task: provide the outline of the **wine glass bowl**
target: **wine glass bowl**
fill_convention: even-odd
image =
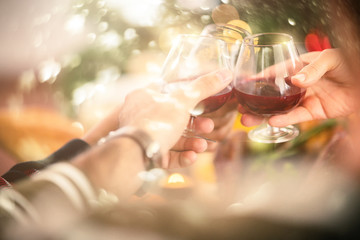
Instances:
[[[199,103],[196,106],[193,110],[190,111],[191,115],[198,116],[204,114],[213,112],[217,110],[225,104],[232,95],[232,87],[229,85],[219,93],[209,97],[203,100]]]
[[[275,78],[257,78],[251,79],[247,82],[237,86],[239,88],[235,88],[234,93],[240,104],[248,111],[258,115],[269,116],[279,114],[283,114],[291,110],[296,107],[305,94],[300,88],[293,85],[289,77],[284,78],[287,89],[285,91],[281,92],[275,82]]]
[[[202,32],[201,35],[207,36],[211,36],[222,40],[226,42],[227,44],[231,60],[230,60],[232,68],[234,67],[237,59],[241,44],[244,38],[251,35],[248,31],[240,27],[228,24],[210,24],[205,27]]]
[[[292,84],[291,77],[297,73],[303,66],[298,53],[291,36],[283,33],[264,33],[246,37],[243,41],[235,69],[234,88],[233,92],[239,103],[245,110],[253,114],[260,115],[266,119],[274,115],[287,113],[296,107],[305,95],[305,90]],[[296,127],[291,125],[286,127],[278,128],[272,127],[266,123],[261,125],[249,132],[249,138],[254,141],[266,143],[276,143],[289,141],[299,135],[299,131]]]
[[[173,89],[183,88],[185,92],[190,82],[208,73],[223,69],[231,69],[230,64],[230,56],[229,56],[226,42],[210,36],[192,35],[184,34],[178,36],[174,42],[167,57],[163,66],[161,77],[164,84],[164,92],[170,91]],[[202,114],[211,112],[216,110],[225,104],[232,94],[232,86],[230,83],[227,87],[218,93],[203,100],[193,109],[189,113],[191,117],[189,127],[184,131],[184,136],[189,137],[195,137],[204,138],[195,134],[193,126],[194,118]]]

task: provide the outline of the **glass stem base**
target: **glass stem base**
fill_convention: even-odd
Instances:
[[[196,116],[191,115],[189,124],[188,128],[185,129],[182,135],[183,137],[190,138],[196,138],[205,139],[207,141],[212,142],[216,142],[216,141],[197,134],[196,135],[194,123]]]
[[[188,138],[196,138],[203,139],[209,142],[214,142],[215,144],[216,140],[210,139],[203,136],[197,134],[193,131],[186,129],[185,130],[182,135],[183,137]]]
[[[280,143],[289,141],[295,138],[299,135],[299,131],[295,126],[291,125],[284,127],[279,128],[277,127],[273,127],[268,124],[263,124],[250,131],[248,135],[249,139],[256,142],[267,143]]]

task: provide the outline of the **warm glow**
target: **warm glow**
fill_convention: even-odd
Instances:
[[[185,181],[184,177],[181,174],[177,173],[173,173],[175,174],[171,174],[168,179],[168,183],[184,183]]]
[[[192,187],[192,182],[189,177],[183,175],[179,173],[173,173],[164,181],[163,186],[164,188],[177,189],[182,189]]]

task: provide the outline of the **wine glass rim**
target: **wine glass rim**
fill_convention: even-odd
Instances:
[[[249,36],[251,36],[251,33],[245,29],[241,27],[235,25],[229,24],[219,23],[217,24],[213,24],[217,27],[222,27],[229,30],[238,30],[246,35],[246,37]]]
[[[181,41],[183,39],[197,39],[195,38],[202,39],[208,39],[212,41],[217,42],[221,45],[226,46],[227,44],[225,40],[221,39],[211,36],[207,35],[189,34],[179,34],[175,39],[175,41]]]
[[[274,35],[286,37],[289,39],[285,42],[293,42],[293,37],[290,35],[286,33],[272,32],[268,32],[270,33],[260,33],[251,35],[244,38],[243,43],[247,45],[254,46],[262,47],[278,45],[280,43],[266,44],[262,44],[254,43],[253,39],[257,38],[260,36],[267,36]]]
[[[206,35],[190,34],[180,34],[175,38],[203,38],[215,40],[221,40],[219,41],[224,42],[223,40],[215,38],[212,36]]]

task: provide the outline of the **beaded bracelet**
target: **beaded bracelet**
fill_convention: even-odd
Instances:
[[[12,216],[15,221],[22,225],[26,225],[32,222],[40,223],[40,217],[38,213],[31,203],[21,194],[17,191],[12,188],[5,188],[0,191],[0,207],[5,211],[11,216]]]
[[[87,210],[97,208],[103,206],[115,205],[118,201],[117,196],[102,189],[95,189],[82,171],[69,163],[61,162],[63,163],[57,163],[51,166],[30,178],[32,182],[46,182],[58,187],[70,202],[75,209],[80,212],[86,212]],[[38,209],[36,209],[32,202],[24,196],[22,192],[11,188],[5,188],[0,191],[0,208],[9,214],[17,222],[22,225],[33,223],[41,224],[42,220]],[[34,191],[41,191],[41,189],[34,189]]]
[[[77,189],[81,194],[83,198],[88,206],[86,207],[94,208],[105,205],[109,205],[117,203],[118,199],[116,195],[110,193],[103,189],[95,189],[90,182],[83,172],[74,166],[68,163],[62,162],[63,163],[58,163],[49,167],[46,171],[55,174],[60,174],[62,175],[72,182],[73,186],[77,188]]]
[[[63,193],[71,202],[74,207],[81,212],[85,210],[85,206],[83,200],[81,192],[67,177],[61,174],[55,172],[47,171],[49,170],[45,170],[40,173],[36,175],[32,176],[32,180],[35,181],[46,181],[51,183],[60,188]]]

